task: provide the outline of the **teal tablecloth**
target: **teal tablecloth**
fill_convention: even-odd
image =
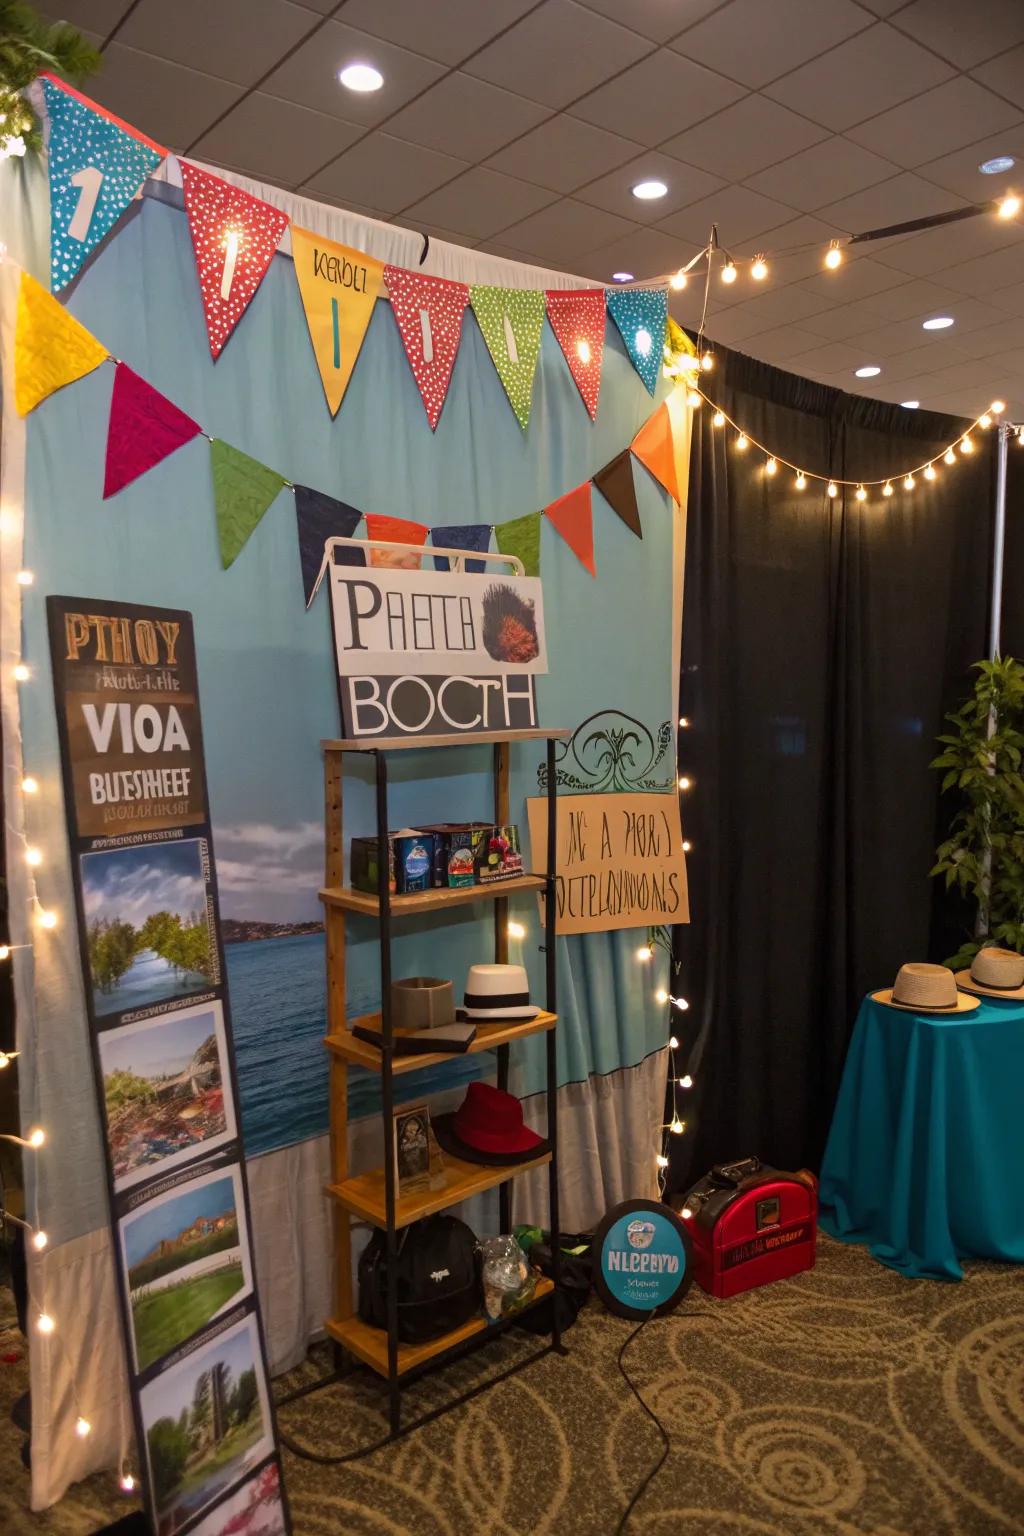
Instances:
[[[877,1260],[910,1276],[961,1279],[961,1256],[1024,1262],[1024,1004],[983,998],[978,1010],[948,1018],[900,1011],[868,999],[863,1001],[850,1045],[821,1171],[819,1224],[836,1239],[867,1243]]]

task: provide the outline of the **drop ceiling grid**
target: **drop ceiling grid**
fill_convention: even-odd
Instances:
[[[1012,0],[870,0],[771,0],[715,0],[689,0],[673,19],[671,0],[433,0],[429,28],[419,0],[174,0],[63,0],[59,13],[104,44],[109,68],[90,88],[98,100],[181,151],[465,244],[592,273],[597,282],[624,268],[650,278],[689,258],[714,219],[724,241],[742,255],[955,207],[991,194],[975,167],[998,148],[1024,159],[1024,97],[1011,66],[1024,47],[1024,4]],[[969,338],[923,334],[912,323],[933,310],[927,285],[1018,321],[1024,312],[1018,227],[977,222],[872,248],[870,292],[861,292],[853,259],[822,288],[816,281],[817,251],[777,261],[762,296],[748,282],[713,296],[708,332],[800,372],[800,357],[837,363],[814,374],[846,387],[849,354],[899,324],[899,349],[877,358],[885,370],[866,392],[899,398],[899,359],[912,355],[945,398]],[[381,62],[391,100],[362,102],[335,86],[334,70],[354,49]],[[671,185],[662,207],[634,203],[628,189],[646,168]],[[1012,344],[990,355],[1007,367],[1016,400],[1024,406],[1024,352],[1014,369]],[[695,321],[693,284],[672,302],[680,319]],[[903,314],[923,280],[921,309]],[[815,343],[794,354],[793,340]]]

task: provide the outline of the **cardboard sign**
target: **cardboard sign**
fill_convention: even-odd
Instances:
[[[675,794],[653,793],[559,795],[557,803],[556,932],[565,934],[593,932],[689,921],[685,859],[683,852],[678,799]],[[531,845],[531,868],[544,867],[547,832],[547,798],[540,797],[527,800]]]
[[[385,740],[419,735],[448,736],[537,727],[534,676],[548,671],[541,586],[539,578],[330,565],[331,609],[344,735]]]

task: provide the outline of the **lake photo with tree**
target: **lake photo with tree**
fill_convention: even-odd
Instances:
[[[121,1232],[130,1296],[137,1367],[141,1371],[193,1336],[249,1288],[247,1248],[240,1244],[240,1211],[244,1211],[235,1169],[207,1177],[152,1202],[122,1222]]]
[[[208,916],[203,839],[188,839],[83,854],[80,861],[86,935],[94,1012],[101,1017],[126,1012],[207,990],[218,982],[216,949]]]

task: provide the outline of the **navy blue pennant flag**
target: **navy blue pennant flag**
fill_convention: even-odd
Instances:
[[[431,530],[431,541],[433,546],[444,548],[469,549],[487,552],[489,548],[491,532],[491,524],[439,527]],[[483,573],[485,569],[485,561],[467,560],[464,566],[465,571],[473,573]],[[449,571],[451,562],[445,557],[436,556],[434,560],[435,569],[439,571]]]
[[[323,561],[325,540],[331,537],[352,537],[362,515],[359,510],[316,490],[297,484],[294,488],[300,561],[307,609],[314,594]],[[334,550],[334,560],[336,564],[365,565],[365,553],[360,550]]]

